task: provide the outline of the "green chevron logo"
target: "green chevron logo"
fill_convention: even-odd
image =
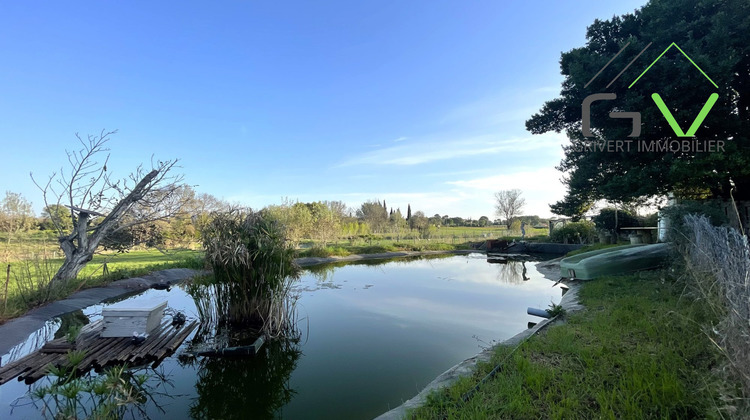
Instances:
[[[651,97],[675,133],[679,137],[693,137],[704,120],[720,96],[716,93],[712,93],[707,101],[702,108],[698,115],[689,128],[687,132],[683,131],[670,111],[658,93],[653,93]],[[673,42],[629,85],[628,89],[632,88],[645,73],[657,62],[662,58],[663,55],[673,47],[680,51],[684,57],[688,59],[703,76],[714,86],[718,89],[718,85],[676,44]]]
[[[708,100],[704,105],[696,118],[691,125],[686,133],[682,131],[681,127],[680,127],[670,111],[658,93],[653,93],[651,96],[657,106],[664,116],[675,133],[679,137],[693,137],[703,121],[706,117],[717,100],[719,96],[716,92],[710,95]]]

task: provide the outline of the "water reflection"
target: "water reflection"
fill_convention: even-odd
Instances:
[[[136,299],[164,298],[169,300],[169,306],[191,315],[214,313],[217,324],[206,323],[172,356],[161,362],[166,371],[174,374],[174,387],[168,393],[183,395],[170,400],[164,395],[153,395],[157,402],[165,403],[166,414],[150,405],[147,414],[156,419],[260,418],[311,419],[345,418],[349,419],[372,418],[410,398],[423,386],[454,364],[477,353],[483,347],[512,336],[525,328],[527,321],[537,319],[526,315],[526,307],[545,307],[552,300],[558,301],[560,291],[538,272],[533,262],[516,261],[488,264],[484,253],[398,260],[378,260],[310,267],[294,287],[303,293],[298,303],[304,334],[297,332],[281,340],[266,342],[259,356],[243,359],[219,359],[194,356],[191,352],[207,347],[213,348],[251,344],[259,331],[220,327],[221,300],[216,291],[209,288],[193,289],[188,285],[170,292],[150,290]],[[0,388],[0,418],[7,418],[9,403],[27,391],[28,387],[14,381]],[[12,418],[39,418],[36,412],[17,410]],[[83,314],[90,315],[102,311],[101,306],[84,309]],[[50,339],[63,322],[58,320],[47,334]]]
[[[26,396],[15,401],[10,412],[13,416],[15,408],[36,408],[39,418],[60,419],[76,419],[83,418],[100,419],[111,418],[115,419],[132,418],[151,419],[150,413],[159,413],[160,416],[167,413],[165,406],[167,402],[178,396],[173,393],[174,384],[164,370],[144,367],[131,369],[126,366],[117,366],[108,368],[99,374],[89,372],[81,376],[77,374],[75,365],[68,367],[50,368],[51,375],[30,386]]]
[[[75,332],[85,325],[89,324],[89,318],[84,314],[82,310],[78,310],[63,315],[59,317],[60,321],[60,325],[54,335],[54,339],[62,338],[69,334],[75,335]]]
[[[423,255],[393,259],[381,258],[383,259],[369,259],[354,261],[342,261],[304,267],[304,273],[309,274],[316,279],[315,287],[305,286],[296,288],[300,291],[306,291],[311,292],[323,289],[342,289],[342,284],[333,282],[335,271],[343,267],[353,267],[357,266],[366,267],[396,266],[413,264],[418,261],[424,261],[437,260],[449,258],[456,258],[456,254],[437,254],[435,255]]]
[[[280,408],[290,402],[295,392],[291,387],[289,379],[296,366],[301,353],[298,340],[274,340],[266,344],[262,353],[255,357],[238,359],[226,358],[194,358],[186,355],[180,358],[182,364],[198,365],[197,379],[195,386],[197,397],[189,409],[190,417],[196,419],[257,419],[274,418]]]
[[[527,274],[526,261],[507,261],[501,264],[497,264],[498,270],[495,278],[499,283],[516,284],[520,284],[526,281],[530,280],[530,278]]]
[[[55,334],[59,329],[61,322],[59,318],[57,318],[46,322],[41,328],[29,335],[27,339],[15,346],[7,353],[0,357],[0,365],[4,366],[25,356],[39,349],[47,342],[55,338]]]

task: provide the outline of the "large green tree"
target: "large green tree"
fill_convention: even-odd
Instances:
[[[564,146],[565,156],[558,168],[563,172],[568,191],[565,199],[551,206],[554,213],[575,216],[588,210],[593,200],[604,199],[617,202],[636,202],[671,192],[683,197],[728,197],[730,190],[730,177],[737,185],[734,198],[750,198],[750,51],[750,3],[745,0],[653,0],[634,13],[595,22],[588,28],[586,45],[562,54],[560,64],[564,79],[560,97],[549,102],[526,122],[527,129],[536,134],[552,131],[565,132],[571,142]],[[638,151],[634,142],[630,150],[600,151],[586,150],[584,146],[593,139],[603,145],[626,139],[648,142],[671,140],[724,141],[723,151],[710,152],[690,151]],[[678,137],[651,96],[657,92],[683,131],[688,129],[712,93],[718,93],[718,100],[697,131],[694,139]],[[616,99],[595,101],[591,107],[591,136],[585,137],[582,131],[582,103],[587,96],[596,93],[615,93]],[[610,112],[640,112],[642,121],[640,137],[630,138],[632,126],[629,119],[609,117]],[[680,48],[671,47],[639,80],[639,75],[673,43]],[[594,77],[621,49],[622,51],[598,76]]]
[[[357,218],[368,224],[373,232],[379,233],[384,231],[388,222],[388,212],[380,203],[378,199],[370,201],[364,202],[356,212]]]

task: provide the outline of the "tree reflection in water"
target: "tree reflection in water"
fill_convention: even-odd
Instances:
[[[287,296],[285,304],[287,309],[286,322],[275,337],[267,338],[258,355],[242,357],[207,357],[194,355],[203,350],[251,345],[262,333],[262,323],[240,325],[230,322],[223,315],[222,305],[226,305],[227,301],[221,293],[220,286],[193,284],[188,289],[202,318],[202,322],[190,343],[191,350],[178,357],[179,364],[194,366],[198,372],[195,387],[197,396],[189,410],[193,419],[261,419],[278,417],[277,412],[292,399],[294,393],[289,384],[290,375],[295,369],[301,353],[299,346],[302,334],[299,328],[294,296]]]
[[[497,278],[498,282],[509,284],[520,284],[524,281],[528,280],[527,271],[525,266],[525,262],[509,260],[498,265]]]
[[[299,340],[275,339],[265,344],[259,356],[244,358],[217,358],[199,357],[193,360],[181,360],[190,364],[195,363],[198,367],[198,377],[195,387],[198,397],[190,407],[190,416],[195,419],[261,419],[278,417],[278,411],[291,400],[295,392],[291,388],[289,382],[290,375],[294,370],[301,353],[298,346]]]

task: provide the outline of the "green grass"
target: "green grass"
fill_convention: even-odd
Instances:
[[[489,226],[487,227],[443,227],[432,229],[428,238],[420,238],[418,230],[405,230],[399,233],[383,233],[363,235],[355,235],[350,238],[341,238],[328,244],[332,246],[353,246],[376,245],[386,245],[396,243],[422,244],[436,242],[454,245],[472,241],[476,242],[491,239],[521,239],[521,230],[509,231],[503,226]],[[534,241],[546,238],[549,229],[538,229],[526,227],[526,240]],[[305,241],[308,245],[315,246],[314,241]]]
[[[64,289],[56,291],[52,296],[45,295],[44,278],[50,278],[64,261],[60,258],[51,258],[43,251],[38,250],[35,257],[10,263],[11,270],[8,291],[7,307],[0,302],[0,320],[11,318],[19,315],[34,307],[49,301],[65,297],[78,290],[102,285],[115,280],[140,276],[159,270],[178,267],[193,268],[203,268],[202,252],[190,250],[175,250],[164,253],[157,250],[137,250],[122,254],[103,254],[94,256],[93,260],[83,268],[76,279],[70,282]],[[0,297],[4,297],[4,290],[7,274],[5,265],[0,273]],[[105,275],[103,268],[105,261],[108,271]],[[28,280],[38,283],[33,286],[29,286]]]
[[[663,272],[654,272],[646,275],[613,277],[585,283],[580,296],[588,310],[566,316],[567,323],[552,326],[523,344],[509,356],[498,374],[480,386],[478,391],[465,403],[459,403],[462,395],[475,386],[492,367],[511,353],[512,348],[500,346],[491,364],[481,365],[474,376],[461,379],[454,386],[432,395],[426,405],[410,414],[416,419],[459,419],[620,418],[637,419],[660,418],[702,418],[719,416],[719,395],[728,388],[714,373],[722,359],[700,327],[708,320],[706,311],[696,302],[680,298],[681,286],[662,280]]]
[[[345,245],[328,246],[324,248],[319,246],[315,246],[297,251],[297,257],[320,257],[325,258],[335,256],[346,256],[354,254],[376,254],[389,252],[408,251],[447,251],[466,248],[470,245],[464,243],[456,245],[438,242],[407,243],[401,242],[389,242],[391,241],[373,245],[361,245],[357,246]]]

